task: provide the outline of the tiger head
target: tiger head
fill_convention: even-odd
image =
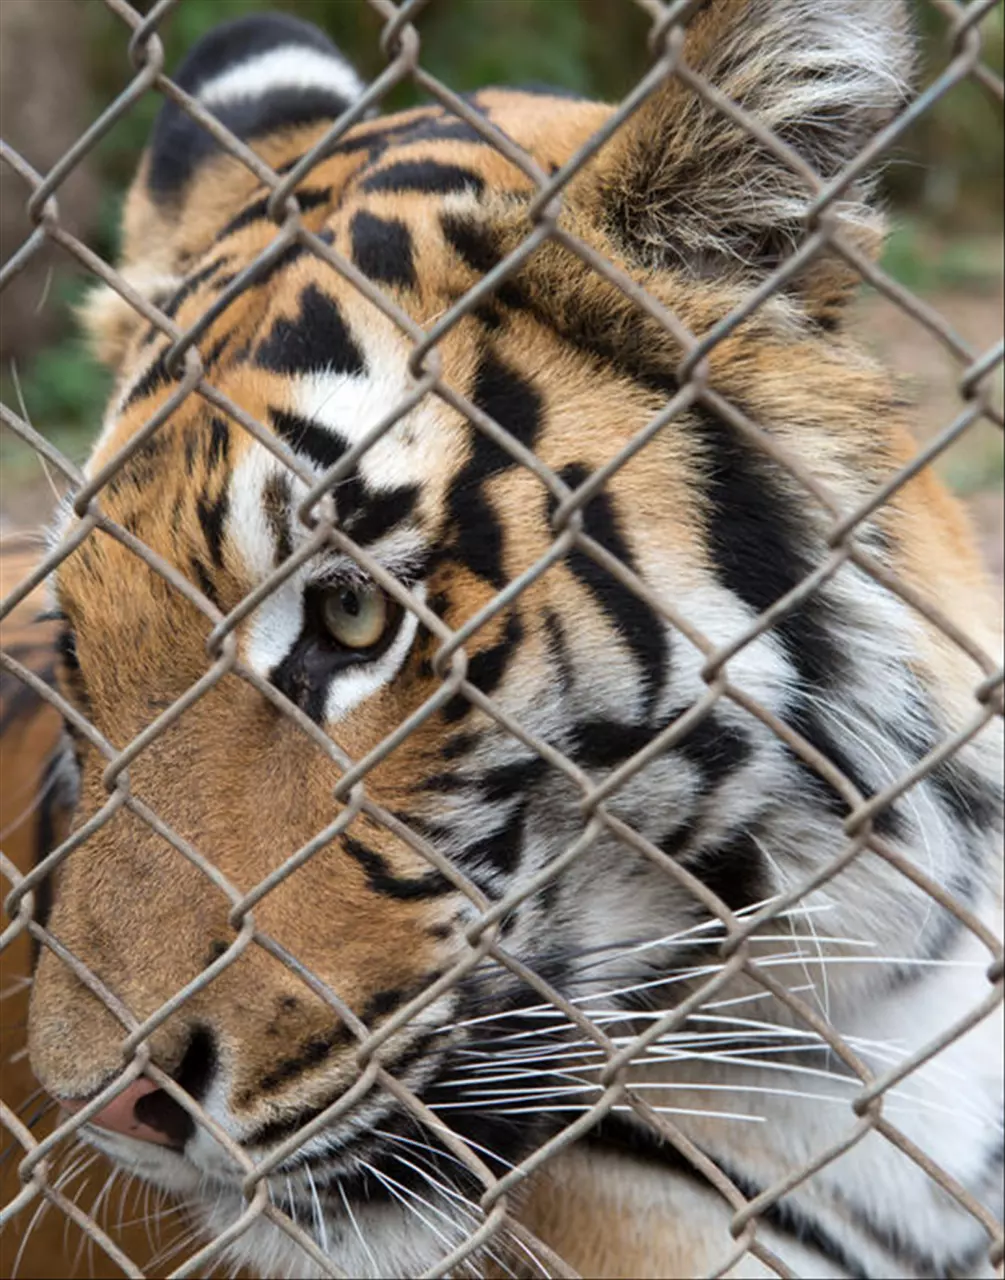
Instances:
[[[872,564],[994,648],[987,592],[960,513],[932,479],[918,477],[856,527],[856,555],[824,573],[834,521],[864,503],[913,453],[896,390],[845,334],[847,303],[883,232],[866,179],[847,181],[812,223],[813,188],[790,154],[831,183],[902,102],[911,46],[901,5],[890,0],[711,0],[632,113],[554,93],[486,89],[465,100],[467,119],[438,104],[356,122],[313,152],[363,87],[322,33],[289,18],[255,16],[222,27],[193,49],[175,82],[281,177],[312,155],[287,204],[173,100],[164,104],[125,209],[121,291],[95,295],[86,318],[118,381],[86,474],[101,483],[90,507],[64,511],[54,537],[74,546],[55,573],[71,746],[80,783],[74,847],[58,865],[30,1011],[31,1059],[42,1084],[77,1110],[146,1056],[84,1135],[155,1184],[204,1199],[207,1225],[220,1230],[241,1213],[243,1168],[165,1083],[172,1081],[253,1161],[312,1126],[274,1167],[269,1192],[351,1274],[410,1274],[436,1264],[479,1220],[482,1185],[442,1140],[446,1124],[496,1176],[554,1136],[603,1091],[592,1071],[605,1054],[552,999],[595,1013],[616,1045],[723,973],[726,929],[816,876],[846,849],[849,810],[907,774],[967,720],[980,674],[970,657],[866,569]],[[918,868],[917,884],[872,849],[798,903],[747,946],[790,988],[799,987],[814,931],[904,962],[831,968],[828,1016],[848,1028],[892,1001],[911,961],[962,946],[960,924],[924,891],[925,876],[984,909],[999,816],[994,742],[984,733],[874,813],[873,838]],[[650,1058],[628,1077],[691,1087],[690,1138],[756,1184],[758,1151],[710,1091],[739,1078],[700,1047],[689,1059]],[[265,1274],[316,1266],[264,1218],[232,1246]],[[799,1019],[740,972],[724,978],[707,1001],[745,1000],[760,1037]],[[799,1104],[763,1096],[768,1177],[786,1168]],[[940,1267],[972,1242],[962,1221],[925,1239]],[[642,1123],[619,1109],[603,1122],[639,1137]],[[742,106],[743,120],[724,112],[695,78]],[[709,660],[752,630],[723,666]]]

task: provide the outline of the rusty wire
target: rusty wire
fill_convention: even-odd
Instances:
[[[213,1266],[229,1243],[263,1216],[296,1241],[327,1275],[341,1274],[305,1231],[270,1202],[265,1179],[278,1163],[377,1085],[441,1139],[481,1185],[481,1224],[428,1274],[447,1275],[505,1226],[530,1243],[550,1275],[574,1273],[511,1217],[510,1192],[556,1152],[587,1132],[614,1106],[627,1107],[701,1171],[730,1207],[736,1247],[716,1275],[751,1253],[778,1275],[791,1274],[757,1234],[758,1222],[787,1192],[874,1132],[880,1133],[985,1227],[992,1263],[1002,1263],[1002,1224],[893,1123],[882,1107],[887,1090],[983,1018],[1002,1001],[1002,944],[971,911],[884,840],[873,828],[878,813],[1002,711],[1002,674],[994,657],[875,559],[855,535],[862,523],[981,417],[1003,426],[991,379],[1003,360],[1002,345],[975,352],[940,315],[846,241],[830,209],[865,168],[887,153],[908,126],[954,85],[969,77],[1000,102],[1003,84],[982,61],[979,25],[992,0],[931,0],[946,17],[949,61],[941,74],[835,178],[825,183],[777,137],[683,62],[683,33],[701,3],[634,0],[651,19],[653,66],[598,133],[553,175],[421,65],[417,20],[426,0],[364,0],[383,20],[384,71],[290,172],[279,175],[166,75],[159,27],[182,0],[159,0],[145,17],[124,0],[103,0],[128,31],[134,78],[45,176],[3,142],[0,153],[13,181],[23,182],[34,230],[0,272],[0,289],[51,241],[115,291],[171,344],[167,360],[177,386],[162,407],[100,471],[88,478],[8,406],[0,406],[4,426],[60,471],[78,522],[3,599],[1,619],[97,530],[115,539],[197,607],[211,626],[204,676],[119,751],[77,711],[11,654],[0,654],[1,665],[69,719],[105,758],[106,804],[27,875],[3,858],[2,873],[11,882],[3,947],[25,934],[58,955],[123,1026],[122,1073],[85,1107],[41,1140],[5,1105],[0,1120],[23,1151],[20,1194],[2,1211],[5,1219],[45,1199],[69,1216],[128,1276],[144,1274],[102,1227],[51,1183],[49,1161],[59,1146],[140,1074],[168,1092],[244,1171],[245,1210],[227,1230],[190,1255],[172,1274],[189,1275]],[[960,417],[855,510],[846,509],[803,461],[707,384],[707,355],[806,262],[824,249],[837,253],[938,341],[959,368]],[[558,223],[564,189],[608,137],[672,74],[802,177],[811,196],[807,234],[798,250],[699,341],[662,302]],[[680,390],[639,434],[575,490],[441,377],[437,343],[545,241],[559,242],[674,336],[681,349]],[[584,504],[668,422],[693,405],[705,405],[790,473],[832,520],[827,560],[730,643],[719,647],[701,631],[701,618],[688,618],[584,532]],[[532,232],[426,332],[354,266],[300,223],[295,189],[334,142],[405,81],[463,120],[533,183]],[[904,600],[973,661],[973,720],[878,796],[864,797],[839,767],[730,680],[729,661],[850,562]],[[705,694],[690,710],[599,785],[556,748],[540,740],[468,680],[464,644],[545,570],[572,550],[587,555],[691,641],[704,656]],[[533,475],[555,501],[551,548],[456,632],[337,527],[327,495],[364,453],[426,396],[438,397]],[[758,964],[748,945],[756,930],[866,853],[881,858],[949,910],[988,951],[987,998],[913,1058],[877,1077],[819,1013]],[[57,196],[63,183],[108,130],[150,92],[175,102],[266,187],[277,234],[202,317],[184,331],[62,224]],[[412,390],[319,481],[274,434],[211,385],[195,343],[218,312],[246,287],[263,265],[296,243],[306,247],[362,293],[411,343]],[[725,698],[756,717],[837,790],[848,806],[847,847],[812,878],[741,920],[708,887],[609,810],[607,800],[647,762],[685,736]],[[667,1115],[655,1112],[625,1079],[631,1061],[740,973],[760,985],[833,1050],[862,1086],[848,1107],[849,1132],[834,1146],[750,1201]],[[567,1018],[604,1057],[598,1101],[503,1177],[495,1177],[475,1149],[450,1131],[376,1056],[382,1043],[489,956]],[[505,950],[498,924],[603,834],[612,834],[693,894],[722,925],[724,968],[621,1049],[575,1004]],[[246,894],[130,791],[128,765],[227,673],[245,681],[292,719],[342,775],[334,795],[343,807],[334,821]],[[385,827],[466,896],[478,917],[467,933],[468,954],[371,1034],[341,998],[255,922],[255,905],[360,814]],[[153,1031],[253,945],[265,950],[312,989],[356,1037],[357,1081],[336,1101],[257,1165],[150,1056],[147,1041]],[[263,445],[308,487],[298,514],[311,537],[226,617],[175,568],[102,512],[102,489],[188,396],[200,397]],[[437,692],[362,760],[353,760],[280,692],[240,661],[234,629],[312,553],[326,546],[350,556],[436,637]],[[468,699],[565,777],[580,795],[584,830],[552,864],[493,903],[448,859],[379,804],[367,791],[367,776],[420,722],[457,694]],[[142,1023],[34,915],[35,891],[40,882],[122,808],[144,821],[206,878],[206,891],[227,899],[234,938],[225,952]]]

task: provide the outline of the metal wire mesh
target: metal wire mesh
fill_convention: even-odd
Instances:
[[[166,361],[177,388],[145,426],[89,479],[15,410],[0,405],[3,424],[65,478],[78,524],[4,598],[4,617],[98,529],[132,553],[198,609],[211,624],[205,674],[126,746],[118,750],[69,703],[8,652],[2,665],[67,718],[106,760],[106,805],[25,875],[4,858],[3,871],[12,884],[2,947],[26,935],[58,956],[122,1024],[125,1069],[88,1105],[41,1138],[5,1103],[2,1121],[23,1151],[20,1192],[3,1212],[8,1219],[46,1200],[68,1217],[129,1276],[143,1275],[115,1238],[57,1187],[50,1171],[60,1146],[140,1074],[168,1093],[244,1172],[245,1211],[226,1231],[194,1249],[173,1274],[186,1276],[214,1266],[229,1243],[263,1217],[294,1239],[324,1274],[340,1274],[311,1236],[270,1201],[265,1179],[299,1144],[346,1113],[376,1084],[436,1131],[481,1186],[482,1221],[430,1273],[450,1274],[512,1220],[513,1189],[617,1106],[629,1110],[701,1171],[729,1205],[735,1249],[716,1275],[750,1253],[779,1275],[790,1274],[757,1231],[763,1216],[793,1188],[873,1133],[880,1133],[986,1229],[992,1263],[1002,1264],[1002,1223],[902,1131],[883,1106],[886,1093],[988,1015],[1002,1000],[1002,944],[969,909],[876,831],[875,817],[1003,711],[1003,676],[995,658],[877,559],[855,536],[863,522],[981,418],[1003,425],[993,386],[1004,348],[973,351],[938,313],[884,272],[844,235],[831,209],[865,168],[887,154],[910,125],[952,87],[969,77],[1000,101],[1003,85],[981,60],[980,24],[994,0],[933,0],[947,19],[951,55],[944,72],[834,179],[824,183],[790,147],[682,62],[683,38],[696,4],[636,0],[651,18],[652,68],[596,136],[552,175],[422,65],[417,19],[426,0],[362,0],[382,17],[386,69],[289,173],[276,173],[166,74],[159,27],[181,0],[159,0],[145,17],[124,0],[103,0],[128,29],[134,74],[129,84],[46,175],[3,144],[8,180],[24,182],[34,231],[2,269],[1,288],[51,241],[109,286],[172,343]],[[672,75],[800,175],[814,195],[804,241],[736,310],[699,338],[634,280],[558,223],[563,191],[590,157]],[[859,507],[850,511],[807,465],[707,383],[708,353],[822,251],[836,254],[940,343],[956,364],[959,417]],[[646,428],[575,489],[442,378],[437,345],[547,240],[562,245],[676,338],[682,351],[679,392]],[[588,534],[582,512],[589,499],[672,418],[693,405],[705,406],[788,472],[832,517],[827,561],[723,648]],[[352,264],[302,224],[294,192],[319,159],[394,88],[406,81],[458,117],[533,182],[532,234],[426,331]],[[728,661],[806,600],[845,564],[853,564],[907,604],[970,657],[977,667],[971,720],[881,793],[866,798],[836,764],[730,679]],[[690,640],[704,656],[705,695],[643,750],[598,785],[573,761],[517,722],[469,679],[465,644],[547,569],[572,551],[588,557]],[[425,397],[438,397],[531,474],[554,499],[553,540],[549,550],[456,632],[339,528],[326,497],[367,451]],[[759,965],[749,941],[757,929],[842,872],[866,850],[923,889],[987,948],[988,996],[924,1049],[878,1075],[813,1007]],[[62,224],[59,197],[61,185],[116,123],[150,92],[172,101],[267,186],[276,236],[197,323],[184,330]],[[412,343],[413,390],[319,481],[277,437],[211,384],[196,344],[216,314],[293,244],[305,247],[361,292]],[[754,914],[740,918],[703,883],[611,811],[608,800],[656,754],[671,749],[724,699],[758,719],[835,788],[847,804],[847,848],[813,878]],[[743,973],[825,1041],[862,1086],[849,1105],[847,1134],[808,1165],[751,1199],[626,1079],[626,1068],[651,1044],[676,1029],[713,991]],[[377,1058],[380,1045],[489,956],[575,1025],[604,1061],[596,1103],[503,1177],[496,1176],[473,1147],[450,1132]],[[574,1002],[508,952],[499,925],[506,915],[556,877],[602,834],[612,835],[694,895],[722,926],[724,968],[630,1043],[620,1046]],[[129,765],[226,675],[237,676],[292,719],[342,775],[334,796],[344,805],[335,821],[247,894],[129,790]],[[372,1033],[334,992],[256,923],[256,904],[361,814],[385,827],[466,896],[479,917],[467,933],[468,954]],[[357,1039],[357,1082],[315,1119],[257,1164],[149,1055],[150,1034],[252,947],[264,949],[329,1005]],[[121,468],[190,396],[198,397],[278,457],[310,490],[298,513],[312,533],[304,545],[226,616],[177,570],[102,511],[102,492]],[[236,627],[307,558],[323,547],[348,555],[437,638],[438,691],[364,759],[355,760],[239,657]],[[459,694],[564,776],[581,797],[583,833],[544,870],[491,903],[461,870],[368,794],[367,775],[428,717]],[[142,1022],[34,916],[36,888],[110,818],[123,809],[149,825],[229,900],[233,938],[223,955]],[[552,1274],[571,1274],[538,1240],[533,1246]]]

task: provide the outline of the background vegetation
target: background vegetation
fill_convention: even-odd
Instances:
[[[884,177],[899,227],[890,244],[885,265],[904,283],[922,292],[952,289],[994,291],[1001,273],[995,230],[1000,223],[1003,177],[1000,111],[981,85],[967,80],[939,100],[905,138]],[[547,82],[614,101],[626,93],[648,66],[647,17],[631,0],[433,0],[418,18],[423,65],[456,90],[470,90],[489,83]],[[61,266],[46,287],[45,306],[60,311],[60,320],[42,348],[23,354],[0,374],[7,403],[23,402],[36,426],[79,456],[99,420],[107,387],[106,375],[91,361],[73,325],[72,306],[89,283],[73,266]],[[296,14],[324,26],[366,77],[376,75],[385,63],[379,47],[380,21],[364,0],[183,0],[161,28],[171,69],[204,32],[227,18],[269,7]],[[106,259],[114,260],[120,203],[160,102],[151,93],[118,123],[90,160],[100,198],[98,212],[85,239]],[[127,54],[128,30],[102,3],[76,0],[73,20],[80,23],[79,57],[85,60],[91,120],[128,84],[132,73]],[[949,22],[933,0],[916,0],[922,40],[922,84],[930,82],[948,63]],[[984,60],[1001,74],[1005,22],[1000,4],[983,22]],[[394,109],[417,100],[411,86],[401,86],[385,104]]]

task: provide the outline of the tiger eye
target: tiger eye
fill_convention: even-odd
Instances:
[[[336,587],[327,593],[322,605],[322,617],[325,628],[335,642],[346,648],[359,650],[373,647],[383,638],[390,619],[389,603],[386,594],[374,584],[353,584]]]

